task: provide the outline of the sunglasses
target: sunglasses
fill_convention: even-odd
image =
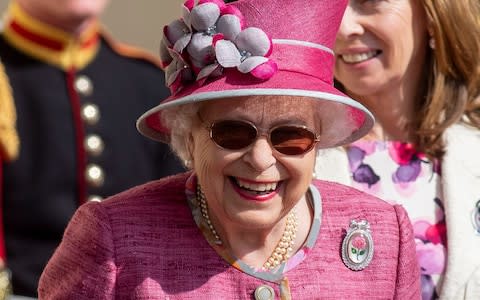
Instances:
[[[210,131],[210,137],[215,144],[221,148],[227,150],[241,150],[253,144],[260,135],[265,135],[259,133],[259,129],[252,123],[247,121],[231,120],[222,120],[211,123],[206,129]],[[318,136],[311,130],[302,125],[281,125],[272,128],[266,132],[270,145],[279,153],[292,156],[305,154],[311,150],[319,140]]]

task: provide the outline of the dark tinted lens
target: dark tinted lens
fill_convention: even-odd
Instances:
[[[257,133],[256,129],[250,124],[245,122],[239,121],[225,120],[227,121],[221,121],[213,124],[211,128],[211,137],[214,142],[218,145],[223,148],[232,150],[236,150],[244,148],[248,146],[256,139]]]
[[[315,142],[315,134],[306,129],[301,127],[289,126],[284,126],[274,129],[271,133],[271,137],[270,137],[272,145],[277,151],[283,154],[290,155],[299,155],[305,153],[311,149]]]

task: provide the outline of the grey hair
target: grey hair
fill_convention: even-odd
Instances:
[[[192,155],[191,150],[192,137],[191,134],[193,126],[198,122],[197,112],[200,110],[200,103],[190,103],[192,104],[181,105],[166,109],[160,113],[160,116],[164,125],[170,130],[170,146],[173,151],[183,162],[186,167],[191,168]]]

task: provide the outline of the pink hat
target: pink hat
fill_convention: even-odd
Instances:
[[[372,114],[358,102],[345,95],[333,87],[333,70],[335,57],[332,48],[347,2],[343,0],[243,0],[227,4],[220,0],[187,0],[183,7],[183,18],[174,21],[164,28],[164,37],[161,44],[160,55],[165,69],[167,85],[173,94],[157,106],[143,114],[137,122],[137,128],[143,135],[159,141],[168,142],[169,130],[162,123],[159,112],[172,107],[202,101],[229,98],[234,99],[241,96],[274,95],[306,97],[317,100],[322,131],[320,146],[325,147],[337,146],[349,143],[361,137],[370,130],[374,122]]]

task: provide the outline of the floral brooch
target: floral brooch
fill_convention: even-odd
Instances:
[[[342,243],[342,259],[345,265],[350,269],[356,271],[362,270],[369,265],[373,257],[374,249],[373,240],[370,231],[370,226],[367,220],[358,221],[352,220]]]
[[[196,5],[194,0],[187,0],[183,6],[183,17],[172,22],[164,28],[160,48],[160,58],[165,71],[166,83],[173,95],[181,90],[186,83],[197,82],[202,85],[207,78],[222,75],[225,68],[236,68],[240,73],[249,74],[258,79],[267,81],[278,69],[276,62],[268,58],[272,51],[272,42],[269,36],[259,28],[253,27],[246,27],[244,18],[240,10],[231,5],[227,5],[221,0],[200,0]]]

